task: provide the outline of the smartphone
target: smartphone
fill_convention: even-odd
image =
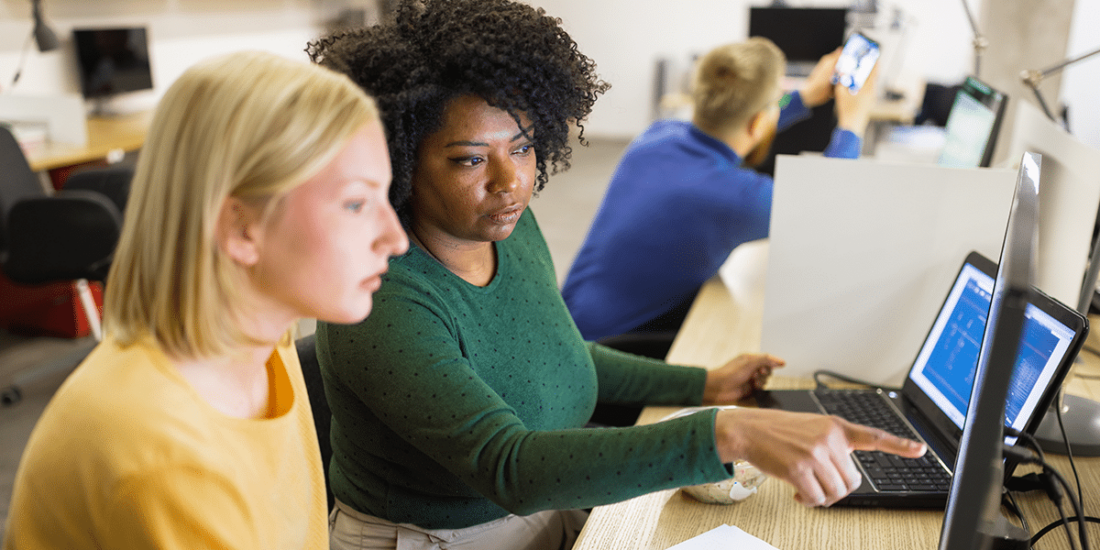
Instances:
[[[841,84],[853,94],[857,93],[864,84],[880,55],[880,44],[859,32],[855,32],[847,39],[836,65],[832,80],[834,84]]]

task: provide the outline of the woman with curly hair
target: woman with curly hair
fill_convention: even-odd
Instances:
[[[548,249],[527,203],[555,170],[568,167],[570,124],[580,125],[606,86],[555,18],[527,5],[505,0],[425,0],[401,4],[392,22],[311,43],[309,52],[316,62],[345,73],[378,100],[387,129],[394,174],[390,198],[415,246],[391,262],[370,317],[358,325],[318,324],[318,355],[332,412],[330,484],[337,501],[331,520],[332,548],[457,548],[554,549],[571,547],[586,508],[620,501],[653,491],[729,478],[726,464],[741,457],[797,486],[800,501],[814,506],[834,502],[859,484],[859,475],[847,454],[856,446],[919,455],[924,449],[880,432],[823,416],[743,409],[703,412],[656,425],[583,430],[596,403],[690,405],[736,401],[760,386],[780,360],[767,355],[746,355],[710,372],[621,353],[583,340],[562,302]]]

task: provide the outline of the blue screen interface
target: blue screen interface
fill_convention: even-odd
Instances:
[[[909,376],[958,427],[962,427],[973,384],[990,304],[993,278],[968,264],[961,272]],[[1026,310],[1023,338],[1011,376],[1010,389],[1006,406],[1006,425],[1021,429],[1027,421],[1068,350],[1073,331],[1030,303]]]

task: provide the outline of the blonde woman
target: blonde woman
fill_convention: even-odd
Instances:
[[[135,175],[123,233],[109,278],[105,302],[105,339],[62,385],[36,426],[19,466],[3,548],[129,549],[150,548],[314,549],[328,547],[324,482],[312,417],[290,331],[300,316],[345,323],[361,321],[369,312],[389,256],[406,251],[407,240],[387,199],[391,170],[383,131],[374,102],[346,78],[319,67],[251,51],[205,61],[185,72],[161,100]]]

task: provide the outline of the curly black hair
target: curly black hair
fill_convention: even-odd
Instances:
[[[404,221],[408,221],[407,205],[418,149],[423,139],[441,127],[443,111],[453,98],[474,94],[493,106],[508,111],[519,124],[519,113],[524,113],[532,123],[538,173],[535,191],[542,190],[550,175],[569,168],[572,150],[569,144],[569,124],[577,124],[584,145],[582,121],[588,116],[596,99],[610,87],[595,75],[595,63],[581,53],[573,40],[561,27],[561,20],[547,15],[544,10],[509,0],[405,0],[398,6],[392,21],[311,41],[306,50],[313,61],[347,75],[377,100],[386,130],[393,169],[390,200]]]

